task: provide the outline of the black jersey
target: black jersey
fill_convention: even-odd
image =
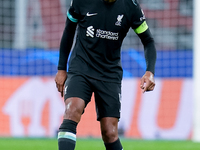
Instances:
[[[134,0],[118,0],[111,4],[107,3],[102,0],[73,0],[73,1],[68,12],[68,18],[72,21],[78,23],[76,43],[74,47],[70,58],[68,72],[77,72],[91,77],[96,79],[111,82],[116,82],[120,83],[122,79],[122,75],[121,58],[120,60],[121,52],[121,46],[124,39],[131,26],[137,34],[138,33],[145,31],[148,27],[146,23],[144,15],[138,3]]]

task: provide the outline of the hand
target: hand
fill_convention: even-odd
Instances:
[[[67,78],[67,72],[64,70],[58,70],[58,71],[55,78],[56,86],[58,90],[61,94],[61,97],[63,97],[64,85]]]
[[[141,83],[140,87],[143,91],[143,93],[147,91],[153,91],[155,86],[154,74],[152,72],[148,71],[146,71],[146,72],[141,79]]]

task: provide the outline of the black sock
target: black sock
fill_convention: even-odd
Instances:
[[[58,136],[58,144],[59,150],[73,150],[75,149],[76,139],[76,131],[77,123],[71,120],[64,119],[62,124],[61,125],[59,129]]]
[[[104,143],[104,144],[106,148],[106,150],[123,150],[120,140],[119,139],[114,142],[112,143]]]

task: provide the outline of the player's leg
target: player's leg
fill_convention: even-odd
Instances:
[[[118,137],[118,123],[120,116],[120,112],[121,104],[120,99],[121,101],[121,84],[117,83],[106,82],[100,81],[96,81],[95,84],[95,93],[94,91],[97,115],[97,120],[99,120],[101,125],[101,128],[102,138],[105,144],[106,150],[122,150],[122,146]]]
[[[121,150],[123,149],[120,141],[118,135],[118,118],[109,117],[105,117],[100,120],[101,128],[102,139],[103,139],[105,147],[106,147],[106,150]]]
[[[65,109],[64,118],[62,123],[59,129],[58,138],[58,142],[59,150],[74,150],[76,142],[76,129],[77,125],[79,122],[83,111],[85,107],[85,103],[84,100],[81,99],[76,97],[72,97],[65,100]]]
[[[58,144],[59,150],[74,150],[76,142],[76,129],[78,122],[79,124],[80,119],[85,107],[90,100],[92,93],[91,89],[86,80],[84,77],[78,75],[74,75],[68,74],[68,76],[67,80],[65,84],[65,96],[64,94],[65,100],[65,109],[64,118],[62,123],[59,129],[58,138]]]

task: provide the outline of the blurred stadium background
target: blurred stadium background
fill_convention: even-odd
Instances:
[[[57,90],[54,83],[54,79],[57,69],[59,44],[65,24],[66,12],[70,4],[70,0],[0,0],[0,137],[56,137],[57,129],[61,122],[64,109],[64,103]],[[145,62],[142,45],[135,33],[131,29],[125,40],[122,49],[122,65],[124,69],[124,77],[122,85],[122,116],[119,125],[119,130],[120,136],[127,138],[140,139],[149,139],[153,140],[157,139],[172,140],[189,140],[192,138],[193,124],[192,120],[193,114],[193,19],[193,0],[138,0],[142,7],[147,18],[148,24],[155,39],[157,49],[156,80],[156,87],[154,92],[142,94],[139,88],[139,80],[145,71]],[[99,125],[96,119],[94,100],[87,107],[78,128],[78,137],[100,137]]]

